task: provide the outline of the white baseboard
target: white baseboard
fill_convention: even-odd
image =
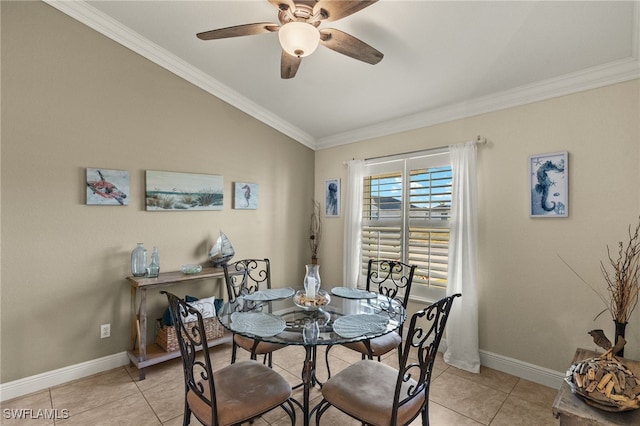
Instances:
[[[565,373],[552,370],[531,364],[515,359],[489,352],[480,350],[481,365],[487,367],[519,377],[536,383],[556,389],[559,389],[564,379]]]
[[[39,374],[11,382],[0,384],[0,402],[26,395],[44,389],[62,384],[105,371],[127,365],[129,361],[126,351],[117,354]],[[551,370],[511,358],[485,351],[480,351],[481,365],[559,390],[564,377],[564,373]],[[446,350],[446,342],[443,338],[439,349],[442,351]]]
[[[4,401],[29,394],[44,389],[62,384],[126,365],[130,362],[126,352],[115,354],[78,364],[39,374],[7,383],[0,384],[0,401]]]
[[[521,361],[486,351],[480,350],[480,356],[481,366],[490,368],[552,388],[559,389],[564,379],[565,374]],[[447,346],[446,339],[442,338],[438,351],[443,353],[446,352]]]

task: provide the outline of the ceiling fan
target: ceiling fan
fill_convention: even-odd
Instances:
[[[278,17],[280,24],[270,23],[257,23],[234,26],[198,33],[197,38],[204,40],[211,40],[250,35],[278,32],[280,42],[282,47],[281,62],[281,79],[289,79],[295,76],[303,57],[310,55],[316,48],[320,44],[339,53],[370,64],[376,64],[382,60],[384,54],[353,36],[336,29],[325,28],[319,29],[319,25],[323,21],[331,22],[351,15],[373,4],[378,0],[345,1],[327,0],[267,0],[279,10]]]

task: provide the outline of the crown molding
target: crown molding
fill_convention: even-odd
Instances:
[[[640,1],[635,1],[632,26],[631,57],[543,81],[436,109],[422,112],[396,119],[318,139],[314,148],[318,150],[408,131],[509,108],[523,105],[640,78]]]
[[[316,150],[323,149],[403,132],[518,106],[618,83],[640,78],[640,64],[636,58],[628,58],[555,78],[459,103],[433,110],[426,111],[365,127],[319,139],[316,144]]]
[[[189,64],[109,17],[83,1],[41,0],[53,7],[200,88],[287,136],[312,149],[318,150],[412,130],[540,101],[640,78],[640,29],[640,2],[634,2],[632,55],[628,58],[547,80],[432,110],[425,111],[396,119],[318,139],[310,135],[298,127],[276,115]]]
[[[118,43],[124,46],[227,103],[244,112],[267,125],[310,148],[315,150],[315,139],[307,133],[252,101],[193,66],[106,15],[84,1],[42,0],[42,1]]]

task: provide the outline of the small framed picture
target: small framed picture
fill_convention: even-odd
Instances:
[[[86,205],[129,205],[129,171],[91,168],[86,168]]]
[[[325,217],[336,217],[340,216],[340,211],[341,207],[340,202],[341,197],[340,190],[340,179],[338,178],[333,179],[325,180]]]
[[[568,181],[569,172],[568,165],[568,152],[558,152],[556,153],[544,154],[536,155],[529,157],[529,185],[530,217],[537,218],[564,217],[568,217],[568,202],[569,204]]]
[[[258,184],[253,183],[239,182],[234,182],[234,209],[241,209],[254,210],[258,208],[258,203],[259,189]]]

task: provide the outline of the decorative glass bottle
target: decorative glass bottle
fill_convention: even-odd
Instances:
[[[155,278],[153,277],[158,277],[159,273],[160,267],[159,255],[157,247],[153,247],[151,258],[151,262],[148,267],[147,270],[147,276],[150,277]]]
[[[305,343],[317,343],[318,338],[319,334],[319,325],[317,321],[313,321],[305,324],[303,330],[303,339]]]
[[[305,293],[306,297],[311,298],[315,298],[320,288],[321,279],[319,273],[319,264],[307,264],[305,266],[306,272],[304,280],[304,285]]]
[[[143,243],[137,243],[136,248],[132,251],[131,256],[131,272],[133,276],[138,277],[144,276],[146,272],[147,264],[147,250],[144,248]]]

